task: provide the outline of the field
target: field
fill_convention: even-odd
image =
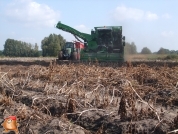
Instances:
[[[165,63],[149,62],[149,64],[136,64],[128,62],[120,66],[116,64],[82,63],[75,64],[71,63],[67,64],[59,64],[55,62],[50,62],[51,59],[44,61],[36,61],[36,59],[33,61],[24,62],[24,60],[16,61],[15,60],[9,61],[0,61],[0,123],[3,123],[5,117],[12,115],[16,115],[18,119],[20,134],[132,134],[163,134],[176,132],[178,128],[178,65],[171,63]],[[1,125],[0,132],[3,132],[3,127]]]
[[[178,61],[178,56],[175,54],[133,54],[131,55],[125,55],[125,59],[131,61],[146,60],[171,60]]]

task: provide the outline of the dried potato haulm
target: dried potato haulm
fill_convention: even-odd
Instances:
[[[20,124],[19,131],[22,133],[36,133],[40,134],[49,133],[60,133],[64,132],[69,133],[141,133],[167,133],[177,130],[178,89],[178,67],[158,66],[149,66],[145,64],[124,66],[118,66],[115,64],[110,65],[90,64],[62,64],[60,65],[51,63],[49,66],[35,65],[14,65],[13,70],[11,65],[1,65],[0,80],[0,115],[2,119],[7,116],[12,115],[17,115]]]

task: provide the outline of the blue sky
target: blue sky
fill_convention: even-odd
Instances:
[[[70,33],[64,32],[60,30],[55,28],[54,25],[59,21],[76,29],[82,32],[89,33],[96,26],[123,26],[123,33],[126,37],[126,42],[134,42],[136,45],[139,53],[143,47],[147,47],[151,49],[152,52],[158,51],[161,47],[172,50],[178,50],[178,12],[177,8],[178,2],[177,0],[49,0],[0,0],[0,50],[3,50],[6,39],[10,38],[12,39],[19,40],[34,44],[37,43],[41,48],[41,41],[45,37],[49,36],[50,33],[60,34],[68,41],[76,40]]]

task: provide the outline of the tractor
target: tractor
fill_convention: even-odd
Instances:
[[[80,51],[84,48],[84,44],[80,42],[76,41],[72,42],[66,42],[61,51],[59,51],[58,58],[60,60],[80,60]]]

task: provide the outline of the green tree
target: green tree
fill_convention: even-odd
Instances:
[[[60,35],[52,34],[48,35],[50,36],[44,38],[41,42],[42,56],[57,56],[59,51],[61,50],[65,42],[64,38]]]
[[[169,54],[171,52],[169,50],[164,48],[160,48],[157,53],[158,54]]]
[[[14,55],[15,49],[14,51],[15,45],[15,40],[13,39],[8,39],[5,41],[4,50],[3,52],[5,56],[16,56]]]
[[[0,56],[4,56],[3,52],[4,51],[0,50]]]
[[[35,57],[39,57],[40,56],[40,52],[38,50],[38,46],[36,42],[34,48],[34,52],[33,52]]]
[[[145,47],[141,50],[141,54],[151,54],[152,53],[150,49],[146,47]]]
[[[36,43],[34,47],[31,43],[27,43],[25,42],[19,41],[12,39],[8,39],[5,41],[3,53],[6,56],[22,57],[35,57],[39,56],[38,46]]]

